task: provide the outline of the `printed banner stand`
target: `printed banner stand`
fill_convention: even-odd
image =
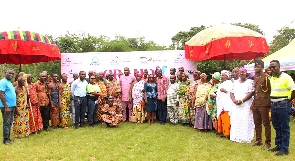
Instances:
[[[176,70],[180,67],[184,67],[185,71],[188,71],[190,74],[197,69],[197,62],[185,59],[185,54],[184,50],[164,50],[162,51],[145,51],[123,52],[100,52],[78,53],[61,53],[61,73],[66,73],[68,76],[68,81],[73,81],[73,73],[78,73],[81,71],[85,71],[88,75],[88,71],[92,70],[94,72],[104,72],[104,76],[108,72],[112,72],[117,80],[118,79],[118,75],[121,71],[123,73],[124,68],[127,67],[130,69],[131,74],[135,74],[133,73],[138,70],[141,75],[146,68],[150,74],[154,74],[156,68],[161,68],[164,75],[166,76],[170,76],[170,68],[176,68]]]

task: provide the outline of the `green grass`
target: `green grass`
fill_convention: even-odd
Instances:
[[[254,160],[292,160],[295,156],[295,148],[294,144],[295,140],[295,122],[290,122],[291,128],[290,155],[277,158],[273,153],[259,149],[262,147],[251,147],[250,144],[242,143],[234,143],[227,139],[218,137],[213,132],[201,132],[189,127],[180,125],[174,126],[169,124],[161,125],[156,123],[152,125],[144,124],[122,123],[118,128],[108,128],[104,125],[100,125],[93,128],[89,127],[76,129],[70,128],[68,130],[60,129],[55,129],[49,132],[44,132],[32,135],[28,138],[17,139],[13,144],[9,145],[0,144],[0,160],[37,160],[100,160],[129,160],[154,160],[158,161],[173,160],[222,160],[239,160],[243,161]],[[0,132],[2,136],[2,118],[0,118]],[[274,145],[274,132],[272,129],[272,148]]]

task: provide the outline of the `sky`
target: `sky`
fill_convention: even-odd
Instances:
[[[171,38],[180,31],[188,31],[192,27],[217,25],[223,23],[251,23],[259,26],[264,31],[267,42],[269,43],[273,40],[273,36],[278,34],[277,30],[286,27],[295,28],[295,17],[294,6],[291,0],[273,0],[269,1],[263,0],[24,0],[5,0],[0,3],[1,12],[0,17],[1,21],[0,26],[0,31],[15,30],[24,30],[33,31],[44,35],[47,34],[56,37],[64,35],[68,32],[73,33],[80,33],[84,32],[94,36],[104,35],[113,38],[117,35],[128,37],[139,37],[144,36],[147,40],[151,40],[158,44],[167,46],[172,44]]]

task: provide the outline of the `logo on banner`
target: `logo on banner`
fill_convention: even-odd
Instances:
[[[96,66],[100,65],[100,63],[97,57],[95,56],[93,57],[92,57],[90,65],[92,65]]]
[[[174,62],[177,63],[183,63],[184,60],[186,60],[181,52],[177,57]]]
[[[118,65],[119,63],[119,58],[120,57],[116,56],[111,60],[110,65]]]
[[[152,61],[152,57],[149,58],[145,57],[140,57],[140,60],[142,64],[147,64]]]

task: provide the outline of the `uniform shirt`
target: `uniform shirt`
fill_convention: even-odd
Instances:
[[[270,86],[270,82],[267,75],[264,73],[260,73],[262,74],[256,75],[254,77],[254,96],[253,105],[256,106],[270,106],[270,90],[271,92]]]
[[[291,94],[294,89],[295,91],[295,87],[292,77],[287,74],[283,72],[282,72],[279,77],[274,77],[273,75],[270,79],[271,88],[271,92],[270,96],[273,97],[278,97],[287,96],[289,100],[291,98]]]
[[[4,97],[6,101],[6,103],[9,108],[17,106],[16,105],[16,96],[15,89],[12,84],[11,81],[5,78],[3,78],[0,82],[0,91],[3,91],[4,93]],[[1,100],[0,101],[0,108],[3,108],[4,106]]]

